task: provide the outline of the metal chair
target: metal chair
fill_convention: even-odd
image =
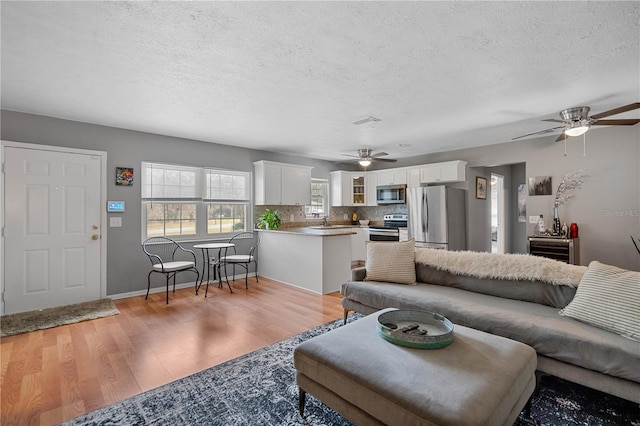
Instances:
[[[259,243],[259,237],[257,233],[249,232],[242,232],[231,238],[229,242],[235,245],[228,249],[230,253],[220,258],[218,262],[218,267],[225,267],[225,276],[228,284],[228,277],[226,271],[226,265],[233,265],[233,275],[235,278],[235,265],[245,268],[245,287],[248,288],[248,279],[249,267],[251,263],[255,263],[255,272],[256,282],[258,282],[258,271],[257,250]]]
[[[166,279],[166,303],[169,304],[169,284],[170,278],[173,278],[173,291],[175,294],[175,288],[176,276],[179,272],[190,271],[195,272],[197,276],[196,281],[196,288],[199,278],[199,272],[196,267],[196,259],[195,254],[192,250],[186,249],[172,239],[165,237],[153,237],[146,240],[141,244],[144,251],[148,256],[152,264],[152,269],[148,275],[148,287],[145,299],[147,299],[150,291],[150,278],[152,273],[160,273],[165,275]],[[185,253],[182,257],[186,257],[190,260],[180,260],[176,258],[176,254],[181,254]]]

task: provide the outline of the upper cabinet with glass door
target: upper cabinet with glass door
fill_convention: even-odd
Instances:
[[[361,172],[334,171],[330,172],[331,188],[331,206],[365,206],[366,197],[365,174]]]
[[[352,182],[352,203],[354,206],[363,205],[365,204],[365,178],[364,174],[353,174],[351,178]]]

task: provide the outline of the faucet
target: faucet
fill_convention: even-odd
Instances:
[[[328,216],[324,216],[323,219],[323,226],[328,226],[327,217]]]

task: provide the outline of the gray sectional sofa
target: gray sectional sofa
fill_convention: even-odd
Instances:
[[[368,280],[366,267],[353,269],[351,280],[341,286],[345,316],[351,311],[369,314],[384,308],[417,309],[440,313],[455,323],[522,342],[534,348],[538,358],[538,372],[552,375],[640,403],[640,342],[559,314],[560,310],[570,303],[574,296],[581,277],[588,269],[540,258],[542,271],[532,275],[518,270],[520,263],[531,263],[532,256],[521,255],[473,254],[469,252],[448,252],[443,259],[438,250],[416,249],[414,264],[417,284],[409,285],[385,281]],[[448,263],[444,267],[437,262]],[[496,273],[486,273],[494,269]]]

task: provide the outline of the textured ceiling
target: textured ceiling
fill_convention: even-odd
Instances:
[[[539,120],[556,117],[560,109],[587,104],[596,113],[640,100],[640,2],[21,2],[1,1],[1,106],[5,109],[193,139],[332,160],[363,147],[386,151],[394,158],[504,142],[521,135],[554,126]],[[370,115],[382,120],[357,126],[351,124]]]

